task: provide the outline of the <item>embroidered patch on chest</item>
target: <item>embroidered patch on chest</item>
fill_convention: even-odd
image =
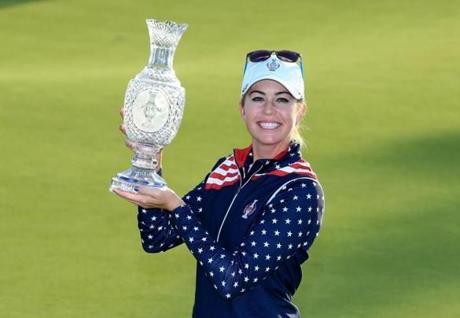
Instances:
[[[251,215],[253,214],[256,209],[256,204],[258,200],[256,199],[251,203],[247,204],[244,209],[243,212],[242,218],[246,219]]]

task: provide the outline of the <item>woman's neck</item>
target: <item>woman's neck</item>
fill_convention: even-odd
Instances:
[[[256,143],[253,142],[253,158],[254,162],[260,159],[273,159],[280,153],[285,150],[289,147],[289,142],[287,143],[280,144],[273,146],[275,145],[260,145]]]

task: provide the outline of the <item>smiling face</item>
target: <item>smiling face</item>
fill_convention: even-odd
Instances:
[[[295,99],[284,86],[277,82],[272,80],[262,80],[254,84],[248,91],[244,97],[241,107],[241,114],[249,133],[252,137],[252,141],[255,159],[267,158],[272,158],[287,148],[291,140],[297,122],[300,122],[304,111],[304,106]]]

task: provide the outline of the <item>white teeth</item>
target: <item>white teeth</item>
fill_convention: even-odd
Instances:
[[[275,129],[281,125],[279,123],[269,122],[260,122],[260,126],[265,129]]]

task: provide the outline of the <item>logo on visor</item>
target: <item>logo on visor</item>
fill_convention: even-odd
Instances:
[[[279,62],[275,59],[272,59],[271,61],[266,64],[269,71],[276,71],[280,66]]]

